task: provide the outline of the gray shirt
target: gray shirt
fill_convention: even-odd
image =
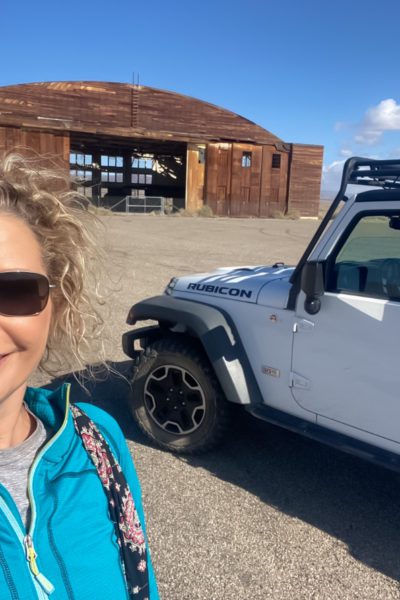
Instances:
[[[0,449],[0,482],[7,490],[13,498],[21,515],[22,519],[26,526],[29,519],[29,503],[27,490],[28,476],[29,470],[33,462],[36,455],[45,442],[47,437],[46,429],[41,421],[33,415],[36,422],[36,427],[32,434],[22,443],[12,448]]]

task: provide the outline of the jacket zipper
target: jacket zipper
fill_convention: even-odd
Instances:
[[[24,536],[24,532],[22,528],[6,503],[3,497],[0,496],[0,507],[17,537],[26,556],[29,566],[29,572],[37,594],[37,597],[41,600],[47,600],[50,594],[54,591],[54,587],[47,579],[44,575],[40,573],[36,563],[36,554],[29,535]]]
[[[36,590],[39,600],[47,600],[49,595],[53,593],[55,589],[51,582],[40,572],[36,561],[37,557],[33,542],[33,536],[35,528],[37,515],[36,506],[33,493],[33,477],[39,463],[44,454],[59,437],[67,425],[69,413],[70,384],[67,384],[66,391],[66,409],[63,423],[58,431],[41,450],[36,457],[29,471],[28,478],[28,495],[31,512],[31,516],[29,530],[27,534],[21,526],[4,500],[0,495],[0,507],[11,526],[19,541],[22,547],[27,560],[32,581]]]
[[[32,540],[36,522],[37,513],[36,509],[36,505],[33,494],[33,477],[39,463],[45,453],[55,442],[60,436],[64,430],[67,424],[69,415],[70,384],[67,384],[66,391],[66,409],[63,423],[58,431],[44,446],[37,455],[29,471],[28,480],[28,495],[31,512],[31,516],[29,530],[29,534]]]
[[[24,539],[24,543],[25,545],[27,558],[31,571],[43,590],[46,594],[44,597],[46,598],[54,592],[55,588],[51,583],[39,570],[36,561],[37,554],[34,548],[32,540],[30,535],[26,535]]]
[[[35,580],[39,582],[46,594],[50,594],[54,591],[54,587],[44,575],[40,573],[36,562],[37,556],[33,543],[34,532],[36,523],[37,514],[36,505],[33,493],[33,480],[35,472],[40,461],[45,453],[55,442],[60,436],[67,425],[69,413],[70,384],[67,384],[65,397],[66,401],[66,406],[64,420],[59,430],[43,447],[37,455],[29,471],[28,478],[28,495],[31,512],[30,524],[28,533],[25,537],[24,542],[25,549],[31,572],[34,576]],[[46,595],[45,598],[49,597]]]

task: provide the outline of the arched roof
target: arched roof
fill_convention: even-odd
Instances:
[[[31,127],[49,130],[67,130],[91,134],[129,137],[198,142],[219,141],[233,141],[266,144],[272,144],[282,142],[278,137],[242,116],[200,100],[176,93],[143,86],[120,83],[77,81],[55,82],[34,83],[0,87],[0,124],[21,127]]]

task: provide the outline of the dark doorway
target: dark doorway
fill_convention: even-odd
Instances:
[[[131,211],[136,199],[149,199],[147,203],[149,207],[154,206],[150,199],[155,198],[167,199],[168,206],[176,210],[185,207],[186,159],[186,144],[151,140],[119,138],[90,135],[71,134],[70,171],[75,180],[80,191],[92,200],[94,204],[118,211],[127,211],[127,200]]]

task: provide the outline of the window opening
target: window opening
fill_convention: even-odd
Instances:
[[[123,174],[122,172],[110,171],[102,171],[101,174],[101,182],[118,183],[123,183]]]
[[[71,152],[70,155],[70,165],[73,166],[92,166],[93,158],[91,154],[85,154],[81,153]]]
[[[71,168],[70,171],[70,175],[75,178],[86,181],[92,181],[92,171],[73,168]]]
[[[400,216],[391,214],[363,215],[356,223],[329,262],[327,281],[327,291],[354,294],[399,301],[400,297]]]
[[[242,157],[242,161],[241,163],[243,168],[247,168],[251,167],[252,159],[252,153],[250,152],[243,152]]]
[[[117,167],[122,168],[123,166],[123,158],[124,157],[120,156],[101,155],[101,166],[106,167],[110,167],[114,168]]]
[[[143,157],[133,157],[132,160],[132,168],[135,169],[148,170],[152,170],[154,165],[154,160],[153,158]]]
[[[138,185],[153,185],[153,173],[156,168],[158,164],[153,155],[140,155],[138,156],[132,156],[131,163],[132,172],[131,175],[131,183]]]
[[[280,169],[281,165],[281,155],[279,154],[275,154],[275,152],[272,156],[272,168],[279,169]]]
[[[100,163],[102,168],[101,175],[101,181],[111,183],[123,183],[123,156],[105,155],[101,155]]]

